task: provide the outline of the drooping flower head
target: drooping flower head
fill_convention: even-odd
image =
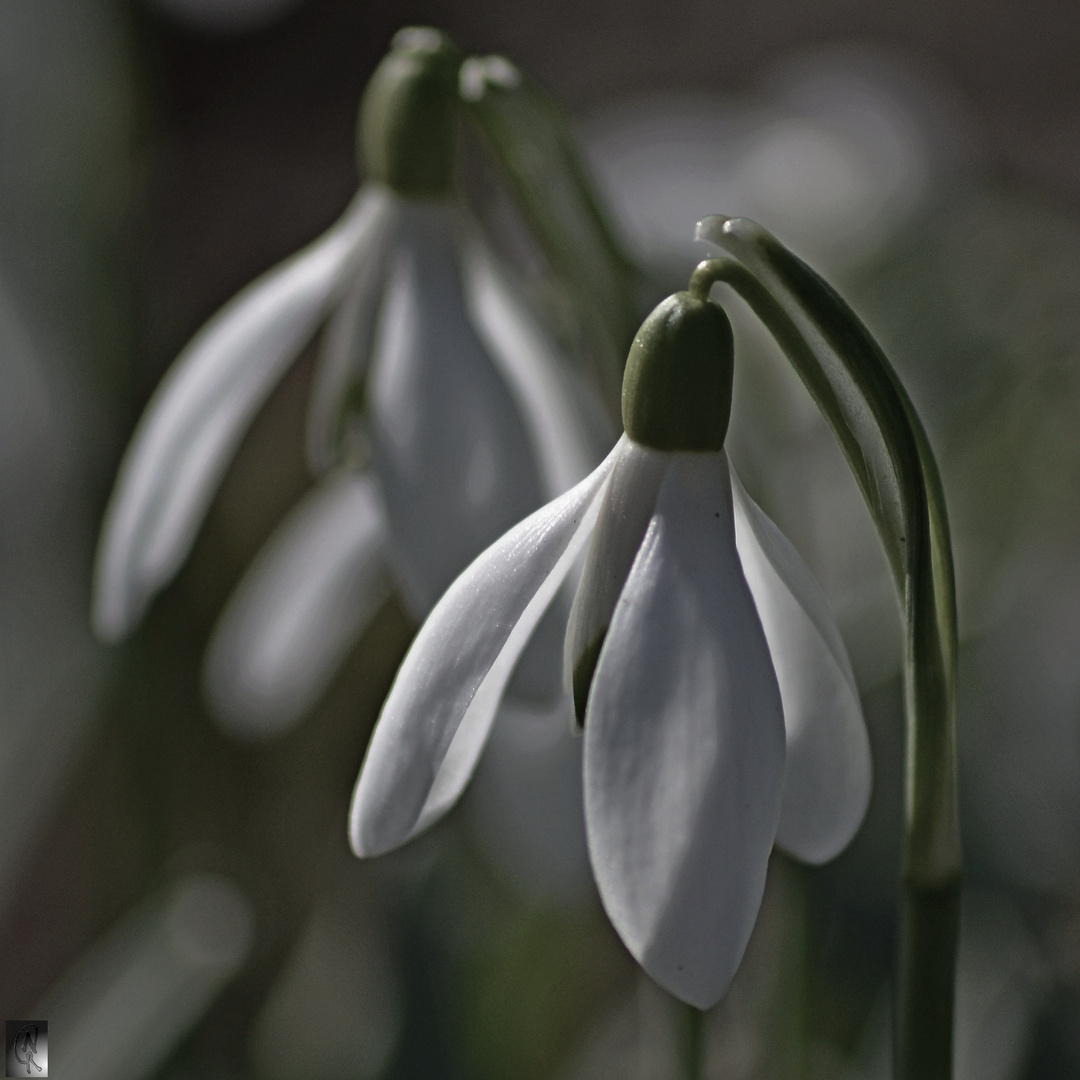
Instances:
[[[286,521],[225,612],[208,653],[205,684],[213,708],[232,731],[257,735],[284,730],[313,703],[346,650],[393,585],[419,620],[473,556],[541,503],[574,484],[593,467],[611,441],[589,396],[518,284],[494,254],[454,187],[462,55],[444,35],[427,27],[401,31],[367,86],[360,110],[356,143],[365,182],[339,221],[320,239],[243,290],[195,336],[152,398],[124,459],[103,528],[95,580],[94,621],[100,637],[116,641],[132,630],[153,597],[182,564],[236,447],[257,411],[308,340],[323,329],[309,410],[308,457],[322,484]]]
[[[733,352],[729,320],[699,281],[693,291],[669,297],[648,317],[635,340],[627,363],[623,395],[624,437],[592,475],[508,532],[457,579],[431,613],[406,657],[376,727],[353,799],[349,831],[355,852],[369,856],[396,847],[438,819],[465,788],[490,730],[508,677],[546,606],[584,548],[585,561],[566,636],[565,668],[584,738],[585,813],[591,862],[604,907],[630,952],[661,985],[695,1006],[708,1007],[723,995],[744,951],[759,906],[773,842],[811,863],[830,859],[847,844],[863,817],[871,786],[868,742],[850,663],[826,603],[800,557],[740,486],[723,449],[731,403]]]

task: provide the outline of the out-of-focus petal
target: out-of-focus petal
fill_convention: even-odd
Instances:
[[[422,618],[451,582],[476,555],[543,502],[540,479],[522,416],[468,319],[456,258],[451,207],[442,203],[415,203],[402,206],[398,246],[379,321],[369,378],[372,449],[388,510],[395,566],[405,599],[415,616]]]
[[[869,802],[872,774],[869,744],[858,692],[844,645],[819,586],[794,548],[746,493],[732,469],[736,538],[740,557],[769,645],[783,701],[787,741],[784,796],[776,843],[805,862],[822,863],[836,856],[850,841],[860,825]]]
[[[587,392],[504,269],[482,245],[474,242],[467,251],[463,267],[467,302],[480,337],[514,397],[534,446],[547,498],[569,489],[593,469],[616,438],[597,403],[591,410],[585,396]]]
[[[228,732],[242,737],[261,738],[285,733],[317,702],[348,650],[394,587],[388,559],[385,516],[374,480],[368,476],[341,474],[307,496],[280,526],[233,594],[212,637],[204,668],[204,689],[210,706]]]
[[[335,226],[320,239],[243,290],[204,327],[181,354],[149,403],[125,456],[105,518],[96,567],[93,619],[98,635],[107,640],[120,640],[138,621],[154,593],[172,577],[187,554],[224,471],[251,418],[341,292],[350,269],[362,260],[392,204],[392,195],[380,188],[368,188],[358,197]]]
[[[338,464],[348,449],[348,433],[343,427],[359,409],[363,391],[363,383],[372,349],[377,315],[384,288],[387,260],[391,250],[396,213],[387,213],[377,235],[369,245],[363,262],[356,267],[355,275],[348,292],[332,315],[323,334],[310,399],[307,427],[307,453],[309,465],[315,473],[321,474]]]
[[[257,924],[255,908],[248,896],[228,878],[212,873],[192,873],[174,882],[165,896],[150,899],[131,910],[59,980],[38,1006],[63,1035],[44,1047],[45,1069],[28,1075],[46,1076],[50,1049],[54,1076],[79,1077],[83,1080],[129,1080],[156,1075],[244,964],[253,949]]]
[[[353,796],[350,818],[350,837],[354,852],[361,856],[376,855],[398,846],[435,821],[455,802],[471,775],[488,734],[508,678],[524,646],[586,540],[598,510],[598,494],[623,443],[619,444],[597,469],[577,486],[523,521],[474,561],[456,580],[430,614],[401,665],[374,732]]]
[[[577,723],[583,721],[589,688],[599,653],[617,602],[652,517],[663,476],[671,460],[670,455],[627,440],[625,451],[620,455],[606,489],[573,604],[565,637],[564,660],[565,678],[573,697]]]
[[[604,907],[628,949],[657,982],[679,998],[705,1009],[722,997],[740,961],[759,908],[781,803],[785,751],[782,706],[767,643],[736,552],[726,455],[675,453],[660,490],[656,511],[621,596],[596,668],[585,726],[585,805],[590,854]]]
[[[568,703],[564,696],[553,708],[539,709],[504,699],[474,777],[469,809],[473,821],[490,857],[529,900],[577,904],[596,901],[585,836],[582,783],[582,740],[569,732]]]

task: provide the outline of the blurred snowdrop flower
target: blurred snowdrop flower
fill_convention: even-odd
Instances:
[[[680,292],[662,303],[645,322],[630,351],[623,391],[624,438],[590,476],[515,527],[469,566],[432,611],[401,666],[373,736],[353,797],[349,835],[357,855],[390,851],[430,825],[453,804],[470,778],[490,732],[508,676],[550,600],[588,544],[566,636],[565,663],[578,719],[584,727],[584,800],[590,859],[604,906],[627,947],[658,984],[702,1009],[721,998],[742,956],[759,907],[773,841],[811,863],[829,860],[849,842],[866,811],[871,775],[867,735],[849,662],[822,595],[796,552],[742,489],[723,451],[731,400],[732,335],[723,309],[702,297]]]
[[[231,457],[251,420],[289,365],[325,321],[309,414],[309,458],[325,482],[282,527],[228,609],[214,639],[205,679],[211,702],[228,726],[254,734],[283,730],[311,705],[347,648],[394,583],[418,620],[473,556],[542,502],[580,479],[600,456],[578,391],[568,383],[560,355],[451,192],[459,54],[433,29],[402,30],[365,92],[358,139],[369,179],[338,223],[316,242],[248,287],[204,327],[176,362],[148,407],[125,458],[104,525],[97,566],[94,619],[99,636],[116,641],[128,633],[185,557]]]
[[[373,477],[343,471],[308,495],[280,526],[243,579],[220,618],[208,648],[204,669],[204,689],[219,718],[235,733],[266,736],[288,729],[319,695],[366,623],[389,595],[393,582],[387,557],[386,524]]]
[[[151,400],[125,456],[106,516],[98,553],[93,614],[96,631],[103,639],[116,642],[132,630],[156,592],[174,575],[188,553],[201,521],[247,425],[298,353],[339,299],[355,266],[365,266],[383,240],[391,199],[389,191],[364,191],[336,226],[316,243],[248,287],[205,326],[182,353]]]
[[[585,833],[582,781],[582,740],[572,737],[568,722],[570,703],[564,695],[554,708],[542,709],[516,698],[505,697],[474,776],[470,808],[473,828],[505,879],[529,900],[572,907],[595,901]]]

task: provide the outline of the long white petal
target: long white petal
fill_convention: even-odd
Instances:
[[[535,448],[547,497],[551,498],[570,488],[591,471],[615,440],[598,404],[590,409],[584,387],[505,270],[480,243],[471,244],[465,254],[464,273],[467,302],[477,330],[515,399]]]
[[[311,393],[307,424],[307,452],[309,465],[315,473],[321,474],[338,464],[347,448],[348,433],[342,427],[349,418],[343,412],[348,407],[357,408],[372,348],[379,303],[383,294],[394,214],[385,214],[386,222],[370,244],[362,264],[356,267],[355,276],[348,292],[330,318],[322,337]]]
[[[385,513],[373,478],[342,473],[306,497],[276,531],[229,601],[211,640],[204,667],[204,689],[211,708],[229,733],[246,738],[264,738],[284,733],[303,717],[322,695],[343,657],[394,587],[388,559]]]
[[[778,845],[805,862],[822,863],[836,856],[851,840],[863,819],[870,795],[872,773],[869,743],[856,684],[844,644],[819,586],[794,548],[746,493],[732,469],[737,546],[768,642],[783,700],[787,741],[787,754],[783,805],[776,840]]]
[[[139,619],[152,596],[172,577],[185,557],[231,456],[251,419],[342,290],[350,269],[362,260],[392,205],[392,195],[381,188],[366,188],[324,237],[244,289],[195,336],[173,365],[145,411],[123,461],[105,519],[97,560],[93,619],[98,635],[107,640],[121,639]]]
[[[573,603],[565,636],[564,661],[565,682],[573,697],[577,723],[583,719],[589,686],[601,647],[617,602],[654,512],[659,489],[671,459],[667,453],[645,447],[628,439],[607,486]]]
[[[357,855],[376,855],[398,846],[439,818],[456,801],[472,773],[490,729],[507,680],[525,644],[585,542],[595,520],[600,490],[622,445],[621,441],[604,462],[575,488],[527,518],[488,549],[461,574],[432,611],[402,663],[376,727],[352,799],[349,837]]]
[[[369,380],[372,448],[389,515],[395,565],[405,600],[420,619],[473,558],[544,501],[537,467],[522,417],[468,319],[458,268],[450,207],[440,202],[403,205],[398,247],[380,317]]]
[[[598,662],[585,723],[585,801],[590,854],[604,907],[624,942],[652,978],[676,996],[702,1009],[721,998],[741,959],[759,908],[780,808],[785,753],[782,706],[768,648],[735,548],[730,489],[725,454],[674,454],[660,491],[656,511],[624,589]]]

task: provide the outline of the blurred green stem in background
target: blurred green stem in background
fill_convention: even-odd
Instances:
[[[594,375],[615,420],[619,419],[623,363],[642,317],[637,296],[641,276],[617,238],[578,151],[570,126],[559,107],[540,87],[502,56],[470,57],[462,65],[460,83],[463,102],[480,129],[518,206],[556,275],[564,283],[576,313],[587,352],[595,369]]]
[[[768,328],[807,387],[842,448],[875,522],[900,596],[905,628],[904,680],[906,725],[905,819],[895,1053],[895,1080],[949,1080],[952,1073],[953,1010],[961,870],[957,783],[955,713],[956,630],[955,588],[949,532],[941,480],[923,428],[895,372],[866,327],[833,289],[761,227],[748,220],[712,216],[699,223],[698,236],[724,248],[732,257],[702,262],[691,281],[691,292],[705,296],[717,281],[731,285]]]
[[[691,1005],[682,1005],[681,1075],[687,1080],[703,1080],[705,1056],[704,1051],[704,1029],[705,1013]]]

